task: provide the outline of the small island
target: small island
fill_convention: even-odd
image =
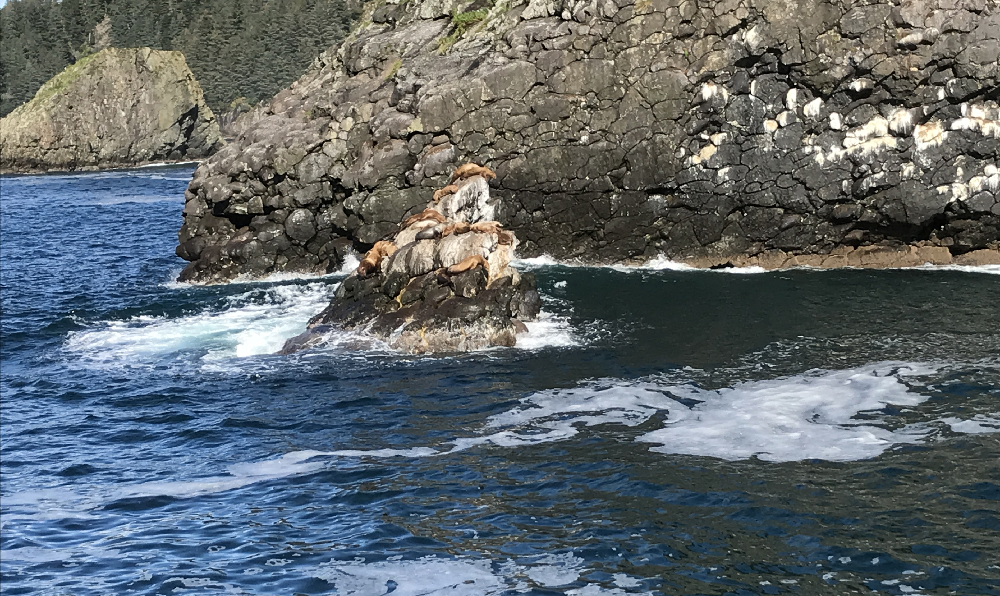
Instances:
[[[206,157],[224,145],[215,116],[205,101],[203,91],[180,52],[155,50],[148,48],[107,48],[82,58],[45,83],[30,101],[18,107],[0,121],[0,172],[11,173],[87,170],[128,167],[156,162],[196,160]]]

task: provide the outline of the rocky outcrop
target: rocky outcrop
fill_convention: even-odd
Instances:
[[[495,205],[490,201],[488,180],[494,173],[469,163],[457,169],[450,184],[436,193],[423,211],[405,219],[391,241],[379,241],[338,288],[330,305],[310,321],[306,332],[288,341],[281,352],[289,353],[321,343],[334,330],[355,331],[382,341],[392,348],[411,353],[471,351],[496,346],[515,346],[517,334],[528,331],[523,322],[533,320],[539,313],[540,301],[532,274],[521,274],[510,265],[518,240],[494,220]]]
[[[200,159],[217,150],[222,144],[214,115],[204,101],[202,90],[180,52],[158,51],[147,48],[126,49],[110,48],[81,59],[43,85],[32,100],[16,109],[0,121],[0,171],[21,172],[124,167],[155,161]]]
[[[336,267],[348,243],[366,248],[393,231],[399,219],[422,208],[424,193],[444,185],[453,166],[473,157],[496,171],[497,218],[522,239],[520,253],[599,263],[638,261],[658,256],[715,266],[763,254],[830,256],[836,250],[876,247],[908,254],[905,246],[937,246],[953,256],[996,253],[1000,236],[1000,6],[989,0],[503,0],[370,2],[359,26],[341,47],[321,56],[311,71],[275,98],[252,128],[198,169],[188,192],[178,254],[194,263],[181,277],[206,282],[284,270],[324,272]]]

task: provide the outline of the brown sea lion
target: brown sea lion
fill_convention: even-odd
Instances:
[[[453,194],[458,191],[458,186],[454,184],[450,184],[434,192],[433,197],[433,201],[436,203],[440,201],[440,199],[451,194]]]
[[[446,237],[452,234],[458,235],[468,233],[471,227],[467,222],[456,222],[445,227],[442,231],[441,236]]]
[[[508,231],[502,230],[498,232],[498,244],[503,245],[510,245],[514,244],[515,237],[513,233]]]
[[[481,222],[476,222],[470,226],[471,231],[490,234],[500,234],[502,226],[499,222],[493,221],[483,221]]]
[[[365,277],[378,268],[383,258],[390,256],[396,252],[397,248],[391,241],[377,241],[372,249],[368,251],[356,270],[356,274],[360,277]]]
[[[459,180],[479,175],[487,180],[496,179],[496,174],[490,169],[470,162],[459,166],[453,173],[451,181],[453,183]]]
[[[485,270],[489,271],[489,265],[485,258],[480,255],[473,255],[454,265],[447,268],[447,273],[453,275],[471,270],[478,266],[482,266]]]
[[[401,224],[400,229],[404,229],[417,222],[425,220],[433,220],[441,223],[446,221],[445,217],[436,210],[427,208],[424,211],[406,218]]]

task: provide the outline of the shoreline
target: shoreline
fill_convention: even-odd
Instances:
[[[700,257],[677,259],[677,262],[699,269],[759,268],[769,271],[804,267],[820,269],[840,269],[847,268],[870,269],[893,269],[916,268],[927,266],[963,266],[974,267],[1000,265],[1000,246],[978,249],[954,256],[947,247],[927,245],[882,246],[876,245],[853,247],[842,245],[835,248],[828,254],[795,254],[776,249],[752,255],[739,255],[727,257]]]
[[[546,267],[605,268],[628,273],[647,271],[760,273],[795,270],[835,271],[840,270],[919,270],[932,271],[963,270],[973,273],[1000,274],[1000,247],[973,251],[947,261],[939,257],[936,261],[926,260],[918,262],[919,257],[911,255],[924,255],[926,251],[911,252],[905,249],[922,247],[898,247],[888,250],[884,247],[868,247],[852,249],[856,253],[906,253],[910,258],[893,262],[884,260],[852,262],[854,260],[837,254],[837,249],[828,255],[789,255],[778,250],[753,256],[746,255],[724,259],[669,259],[661,255],[647,260],[622,263],[586,263],[578,261],[560,261],[545,255],[533,257],[516,257],[512,264],[527,271]],[[168,283],[190,286],[230,285],[328,279],[338,281],[350,274],[355,264],[327,274],[289,271],[278,271],[259,277],[243,275],[228,281],[216,283],[180,282],[175,280]],[[831,264],[842,258],[847,259],[847,264]],[[717,264],[706,266],[706,262]]]
[[[188,159],[181,160],[162,160],[138,162],[134,164],[105,167],[97,166],[84,166],[72,169],[26,169],[20,170],[0,169],[0,176],[31,176],[57,174],[98,173],[157,167],[163,167],[183,165],[193,165],[202,163],[203,159],[194,160]]]
[[[610,268],[626,272],[648,270],[760,272],[782,271],[796,269],[831,270],[857,269],[870,270],[944,269],[949,267],[990,268],[996,267],[1000,274],[1000,247],[980,249],[953,257],[946,247],[905,245],[893,247],[877,246],[839,247],[827,254],[793,254],[778,250],[767,251],[754,255],[741,255],[722,257],[680,257],[672,259],[661,255],[642,260],[635,259],[617,263],[589,263],[576,260],[561,261],[545,255],[517,258],[517,262],[530,268],[550,266]],[[993,273],[990,269],[983,273]]]

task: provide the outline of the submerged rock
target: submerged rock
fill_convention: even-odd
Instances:
[[[378,241],[352,274],[342,282],[329,306],[310,321],[306,332],[286,342],[282,354],[297,351],[320,343],[333,330],[353,330],[386,342],[390,347],[409,353],[470,351],[495,346],[514,346],[517,334],[528,330],[522,322],[532,320],[539,314],[540,302],[533,275],[520,273],[510,265],[517,242],[516,236],[491,219],[495,208],[490,200],[487,178],[493,174],[486,169],[456,170],[453,190],[448,195],[439,195],[421,212],[404,220],[392,241]]]
[[[199,159],[209,155],[223,145],[214,115],[205,102],[202,90],[180,52],[152,50],[148,48],[109,48],[81,59],[43,85],[32,100],[20,106],[0,121],[0,172],[23,172],[124,167],[157,161]]]
[[[944,248],[956,259],[975,250],[1000,250],[1000,12],[996,2],[936,0],[878,3],[856,0],[617,0],[502,0],[495,3],[418,0],[402,3],[369,2],[355,34],[320,58],[312,70],[275,98],[249,129],[195,173],[179,241],[237,253],[236,244],[272,236],[271,223],[301,207],[326,222],[309,241],[281,235],[259,258],[213,261],[215,253],[183,252],[199,262],[193,280],[218,281],[239,273],[257,275],[288,269],[321,270],[331,262],[331,238],[371,246],[404,215],[419,210],[426,192],[444,187],[454,166],[475,158],[498,173],[496,218],[521,238],[520,254],[594,263],[637,262],[660,256],[693,263],[718,264],[777,251],[791,255],[830,255],[835,248],[930,246]],[[233,224],[219,232],[218,216]]]

